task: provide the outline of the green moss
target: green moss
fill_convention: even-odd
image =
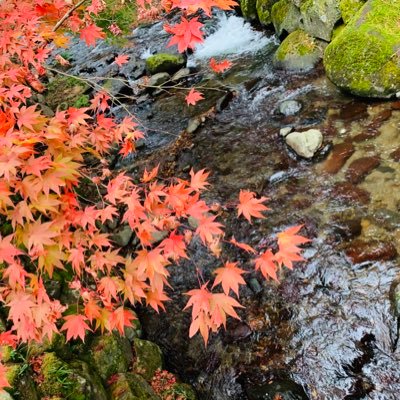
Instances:
[[[273,5],[271,12],[271,17],[276,31],[278,35],[281,35],[284,30],[290,33],[300,28],[301,28],[301,17],[299,9],[289,0],[281,0]]]
[[[272,23],[271,14],[271,10],[273,6],[276,2],[278,0],[257,0],[256,3],[256,9],[258,18],[261,24],[266,25],[268,25]]]
[[[90,105],[89,96],[84,94],[83,94],[74,102],[73,107],[79,108],[83,107],[87,107]]]
[[[155,344],[149,341],[136,338],[133,341],[134,350],[136,359],[135,360],[134,371],[143,376],[146,380],[150,381],[157,369],[162,369],[162,354],[160,348]]]
[[[47,103],[51,109],[55,110],[59,107],[65,109],[69,107],[76,107],[76,103],[82,103],[83,99],[88,97],[85,93],[90,89],[89,85],[85,82],[79,79],[72,77],[59,76],[54,79],[48,84],[45,98]]]
[[[394,94],[400,90],[400,60],[397,54],[397,50],[400,45],[400,31],[398,27],[398,17],[400,13],[400,0],[370,0],[352,19],[351,21],[326,49],[324,63],[328,77],[341,88],[356,95],[371,97],[387,97]]]
[[[101,27],[106,33],[108,38],[114,41],[115,40],[129,34],[133,25],[137,19],[137,9],[136,2],[132,0],[127,0],[123,1],[119,0],[105,0],[105,4],[106,6],[104,10],[96,16],[92,15],[93,18],[97,25]],[[121,36],[115,36],[108,28],[113,24],[117,25],[122,32]]]
[[[347,24],[351,19],[357,12],[365,3],[366,0],[340,0],[340,2],[339,6],[344,23]]]
[[[241,0],[240,3],[241,10],[244,18],[249,19],[247,20],[252,20],[256,19],[257,15],[257,0]]]
[[[342,24],[338,26],[333,30],[332,36],[332,40],[333,40],[344,30],[345,26],[346,25]]]
[[[151,56],[146,59],[146,67],[149,73],[152,74],[163,72],[173,73],[177,71],[185,65],[185,60],[183,56],[164,53],[160,53]]]
[[[160,398],[153,390],[142,376],[131,373],[122,373],[117,375],[116,374],[114,381],[110,387],[110,400],[160,400]]]
[[[194,390],[190,385],[182,383],[176,383],[173,387],[167,390],[162,393],[162,397],[165,398],[173,400],[196,400],[197,398],[196,394]]]

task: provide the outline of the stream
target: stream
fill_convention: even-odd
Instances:
[[[400,391],[399,317],[400,313],[400,270],[398,253],[400,249],[400,150],[399,144],[400,102],[357,99],[340,92],[325,78],[322,65],[304,75],[274,70],[272,57],[279,41],[267,33],[255,31],[240,18],[220,16],[208,29],[214,39],[189,56],[188,63],[196,73],[189,76],[185,83],[202,86],[206,99],[189,109],[179,88],[152,94],[136,85],[142,78],[145,57],[162,49],[168,40],[159,24],[136,29],[124,54],[131,55],[131,61],[119,70],[111,63],[118,51],[111,45],[103,42],[93,49],[86,49],[78,42],[72,49],[72,66],[68,73],[83,76],[117,76],[127,80],[129,84],[118,83],[112,90],[123,99],[112,110],[121,117],[130,110],[139,120],[147,135],[134,157],[115,161],[115,168],[124,168],[132,173],[160,162],[164,174],[186,176],[189,169],[209,168],[211,188],[205,193],[206,201],[232,205],[240,189],[248,189],[269,198],[267,218],[251,225],[234,217],[234,212],[224,211],[227,235],[250,244],[259,250],[269,245],[274,234],[292,225],[304,224],[304,234],[313,240],[305,251],[306,262],[282,273],[279,284],[264,281],[252,271],[246,275],[247,287],[241,292],[241,303],[247,307],[241,314],[241,322],[229,321],[226,331],[213,335],[206,349],[200,337],[188,339],[189,313],[181,312],[186,300],[181,294],[197,285],[196,267],[207,280],[217,265],[200,244],[193,243],[191,261],[171,268],[173,289],[166,313],[158,315],[146,309],[139,311],[147,337],[161,346],[169,368],[195,387],[200,399],[225,400],[281,400],[398,399]],[[278,131],[287,126],[300,130],[319,129],[324,135],[323,149],[311,160],[301,159],[287,147]],[[207,67],[209,57],[229,58],[235,65],[219,79]],[[248,256],[226,245],[225,253],[249,271],[253,270]],[[295,100],[301,109],[293,115],[283,115],[279,108],[286,100]],[[200,126],[188,133],[185,129],[194,123]],[[227,45],[223,37],[231,38]]]

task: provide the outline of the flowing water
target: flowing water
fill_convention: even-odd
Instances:
[[[148,135],[136,157],[115,164],[133,172],[149,163],[161,162],[164,172],[184,176],[190,167],[210,169],[212,187],[206,194],[208,201],[231,205],[241,188],[249,189],[269,198],[268,218],[251,225],[235,218],[232,212],[225,212],[227,233],[260,249],[268,246],[274,233],[294,224],[304,224],[304,233],[314,241],[305,251],[306,262],[282,274],[280,284],[262,281],[253,271],[246,276],[248,286],[243,290],[241,301],[246,307],[241,322],[230,321],[226,331],[214,336],[205,349],[200,338],[188,339],[189,314],[181,311],[185,301],[181,293],[197,285],[196,267],[207,280],[216,265],[199,244],[192,247],[192,262],[171,268],[174,289],[167,313],[157,316],[145,309],[141,312],[144,326],[149,338],[161,345],[170,368],[196,387],[200,399],[226,400],[243,399],[311,399],[326,400],[355,399],[394,400],[400,398],[399,295],[400,205],[400,150],[399,141],[400,103],[395,101],[372,102],[343,95],[325,78],[321,67],[305,75],[276,71],[271,62],[277,41],[253,30],[238,17],[223,18],[217,26],[209,27],[217,41],[196,50],[190,58],[192,65],[197,64],[199,72],[187,81],[204,87],[207,99],[194,108],[188,108],[179,89],[153,98],[146,94],[138,94],[135,100],[115,108],[115,112],[123,115],[127,108],[138,116]],[[278,131],[287,125],[300,129],[319,128],[324,134],[323,150],[311,161],[301,159],[288,149]],[[135,31],[131,53],[139,58],[162,48],[167,39],[157,25]],[[219,80],[207,69],[207,58],[225,55],[234,62],[234,67]],[[279,104],[289,99],[298,101],[303,107],[297,115],[285,116],[279,112]],[[252,271],[248,256],[227,246],[227,255]],[[90,62],[90,55],[75,62],[75,73],[83,74],[81,64]],[[196,119],[202,124],[189,135],[184,128]],[[116,50],[105,46],[99,64],[108,57]],[[233,42],[223,45],[223,37],[231,37]]]

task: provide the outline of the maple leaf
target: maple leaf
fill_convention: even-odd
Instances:
[[[94,46],[96,42],[97,39],[103,39],[105,36],[104,32],[102,32],[101,28],[100,28],[94,24],[90,24],[81,30],[80,37],[80,39],[84,40],[88,46]]]
[[[174,35],[168,43],[168,47],[176,44],[178,47],[178,51],[182,53],[189,48],[194,49],[196,45],[203,42],[203,38],[204,34],[199,30],[203,27],[203,23],[198,22],[198,17],[193,18],[188,20],[181,16],[181,23],[177,24],[173,26],[165,25],[164,26],[165,31],[169,33]]]
[[[213,58],[211,58],[209,64],[212,70],[217,73],[222,73],[232,67],[233,63],[227,60],[224,60],[220,62],[218,62]]]
[[[124,335],[124,328],[127,327],[131,327],[133,326],[131,322],[132,321],[137,319],[136,317],[131,310],[127,309],[122,306],[120,306],[110,314],[110,328],[113,329],[117,329],[121,335]]]
[[[255,266],[256,270],[260,270],[263,276],[267,279],[267,278],[271,278],[275,280],[276,281],[278,281],[277,274],[277,270],[276,259],[272,251],[272,250],[269,249],[263,253],[258,257],[255,260]]]
[[[128,63],[130,56],[122,54],[123,55],[119,55],[116,57],[115,58],[114,62],[120,67],[125,64]]]
[[[251,224],[251,217],[260,218],[266,218],[260,211],[270,210],[266,206],[262,204],[264,201],[269,200],[265,197],[261,197],[260,199],[255,199],[255,193],[247,190],[241,190],[239,196],[239,205],[237,206],[238,212],[238,216],[243,215]]]
[[[66,340],[75,339],[79,337],[84,342],[86,331],[91,331],[90,327],[86,324],[87,318],[83,315],[79,314],[73,315],[69,315],[64,317],[65,322],[61,328],[61,331],[66,331]]]
[[[142,182],[147,183],[149,182],[157,176],[159,168],[159,163],[157,166],[153,168],[149,173],[145,167],[145,169],[143,174],[143,178],[141,180]]]
[[[0,235],[0,262],[13,263],[16,256],[23,254],[19,249],[14,246],[11,242],[13,238],[13,235],[9,235],[7,236],[2,238]]]
[[[213,273],[217,275],[213,284],[213,288],[219,284],[221,285],[225,294],[229,295],[230,288],[239,298],[239,284],[245,284],[245,282],[241,275],[242,275],[246,272],[237,267],[238,262],[226,262],[224,266],[215,270]]]
[[[214,0],[215,4],[215,6],[223,10],[231,10],[238,5],[237,1],[233,0]]]
[[[198,226],[196,230],[196,235],[197,233],[205,244],[214,242],[215,235],[216,236],[224,234],[221,228],[223,225],[220,223],[214,221],[217,216],[205,216],[200,219],[199,220]]]
[[[190,174],[191,178],[190,187],[196,191],[199,191],[205,189],[207,185],[210,185],[207,181],[208,175],[209,177],[209,172],[205,172],[205,168],[201,170],[196,173],[191,168]]]
[[[189,92],[185,99],[188,105],[194,105],[200,100],[204,99],[203,93],[196,91],[193,87]]]
[[[184,258],[189,259],[185,251],[186,245],[183,235],[178,235],[174,232],[171,232],[169,237],[165,239],[160,243],[159,248],[163,249],[165,258],[171,258],[176,261],[180,258]]]
[[[254,248],[247,244],[246,243],[238,242],[236,240],[233,236],[229,242],[230,243],[246,251],[247,252],[255,254],[256,252]]]
[[[285,250],[285,252],[297,253],[302,250],[296,245],[308,243],[312,240],[296,234],[302,229],[303,225],[298,225],[289,228],[284,231],[277,234],[278,241],[278,245],[280,250]]]

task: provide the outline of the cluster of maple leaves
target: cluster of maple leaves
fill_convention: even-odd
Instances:
[[[76,32],[90,45],[104,35],[89,16],[101,12],[103,1],[93,0],[87,8],[76,7],[68,0],[3,0],[0,5],[0,88],[0,224],[0,306],[7,311],[9,330],[0,334],[0,345],[16,346],[21,342],[50,340],[54,334],[65,331],[67,340],[79,338],[83,340],[88,331],[118,331],[122,334],[135,318],[132,308],[138,303],[144,303],[158,311],[168,299],[166,292],[169,275],[168,266],[188,257],[187,247],[197,237],[218,259],[224,234],[223,227],[212,210],[199,196],[206,189],[208,174],[205,170],[190,173],[190,179],[157,180],[158,167],[148,171],[135,180],[124,173],[115,174],[108,169],[104,158],[113,144],[118,143],[123,157],[135,150],[135,140],[144,137],[135,121],[128,117],[117,123],[109,113],[110,99],[106,93],[96,93],[89,107],[56,112],[54,117],[45,117],[32,99],[33,92],[42,92],[45,88],[46,61],[54,45],[65,46],[68,40],[63,33],[64,28]],[[242,276],[245,272],[234,262],[221,263],[211,290],[208,283],[188,292],[189,299],[186,308],[192,307],[191,337],[199,330],[206,344],[210,333],[225,325],[227,316],[239,318],[235,310],[241,306],[231,293],[239,297],[239,285],[246,284]],[[231,238],[230,243],[255,255],[255,266],[264,276],[277,280],[277,271],[284,265],[291,268],[292,262],[301,260],[299,245],[309,240],[297,234],[301,227],[297,226],[278,234],[278,252],[270,250],[258,255],[254,248]],[[130,226],[139,243],[136,252],[123,256],[102,227],[116,219]],[[46,283],[52,279],[56,270],[67,271],[72,277],[68,285],[77,295],[76,308],[71,309],[47,293]],[[264,218],[262,212],[267,210],[264,197],[257,199],[254,193],[244,190],[239,194],[238,213],[251,222],[251,217]],[[198,20],[182,18],[182,25],[169,28],[177,38],[181,29],[186,44],[180,50],[192,46],[200,40]],[[230,8],[234,3],[224,1],[201,3],[180,0],[171,4],[190,14],[200,8],[209,14],[211,6]],[[81,198],[78,189],[84,179],[89,179],[98,189],[101,199],[97,204]],[[84,165],[87,154],[98,157],[100,168],[91,171]],[[5,377],[6,368],[0,361],[0,389],[9,385]],[[221,72],[230,66],[212,61],[217,71]],[[129,61],[121,54],[115,62],[121,64]],[[212,292],[220,284],[223,292]]]

